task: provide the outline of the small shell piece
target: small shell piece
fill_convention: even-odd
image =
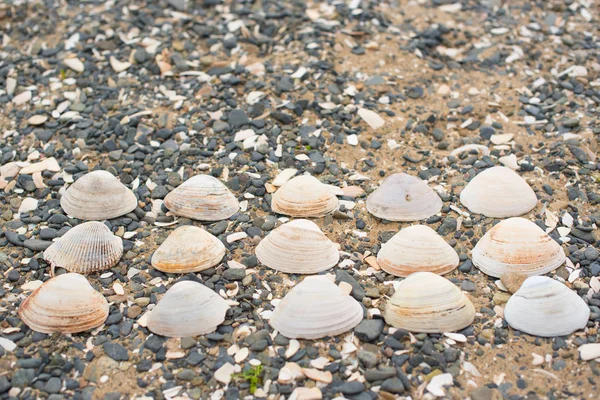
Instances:
[[[498,278],[507,273],[522,274],[529,276],[544,274],[554,270],[565,262],[565,254],[561,246],[532,221],[518,217],[514,217],[502,221],[489,230],[479,241],[473,249],[472,258],[474,265],[486,274]]]
[[[363,318],[363,311],[361,305],[325,276],[309,276],[291,290],[275,308],[270,320],[271,326],[284,336],[293,339],[301,338],[306,339],[316,339],[340,334],[350,330],[360,323]]]
[[[314,274],[331,268],[339,262],[339,252],[334,243],[329,240],[316,224],[308,220],[300,219],[291,221],[275,229],[260,242],[255,250],[258,260],[263,264],[269,267],[286,273],[309,274]]]
[[[308,175],[304,175],[293,178],[287,182],[273,194],[271,206],[272,210],[277,213],[301,218],[320,217],[331,213],[337,209],[338,205],[338,200],[330,186],[322,183],[315,177]]]
[[[48,334],[56,332],[65,333],[76,333],[86,331],[102,325],[109,315],[109,304],[102,294],[96,291],[83,276],[75,273],[69,273],[57,276],[47,281],[32,293],[21,305],[18,311],[19,316],[25,324],[35,331]]]
[[[167,273],[185,273],[202,271],[210,268],[218,264],[224,257],[226,249],[222,242],[217,238],[208,232],[201,228],[193,226],[183,226],[174,230],[154,253],[152,257],[151,263],[154,268]]]
[[[207,175],[197,175],[190,178],[166,196],[164,200],[165,206],[174,214],[202,221],[217,221],[227,219],[236,213],[240,208],[239,202],[233,194],[223,183],[213,176]]]
[[[44,251],[44,259],[52,265],[64,268],[69,271],[78,273],[87,274],[106,270],[117,264],[123,253],[123,246],[122,239],[112,233],[106,225],[100,222],[94,221],[90,221],[77,225],[71,229]]]
[[[401,230],[383,245],[377,256],[378,265],[385,271],[395,276],[406,277],[416,272],[425,271],[432,272],[441,275],[448,273],[455,269],[459,263],[459,257],[455,250],[439,235],[433,229],[423,225],[414,225]]]
[[[434,190],[428,186],[426,182],[416,177],[403,173],[396,173],[386,178],[381,184],[379,188],[369,195],[366,202],[366,206],[369,213],[379,218],[390,221],[416,221],[425,219],[439,212],[442,207],[442,200]]]
[[[534,192],[524,179],[519,176],[516,172],[509,168],[501,166],[497,166],[483,171],[473,178],[462,191],[460,195],[460,200],[471,212],[481,214],[490,217],[501,218],[512,217],[522,215],[533,209],[537,203],[537,198]]]
[[[504,312],[506,322],[513,328],[535,336],[550,337],[568,335],[575,331],[585,327],[589,318],[590,310],[586,303],[578,295],[563,284],[551,278],[542,276],[534,276],[526,279],[521,287],[507,302]]]
[[[109,172],[101,170],[95,170],[84,175],[76,181],[69,187],[61,198],[60,203],[62,208],[67,214],[83,220],[102,220],[115,218],[133,211],[137,206],[137,200],[135,194],[124,185],[114,176]]]
[[[463,329],[473,322],[475,315],[475,309],[466,295],[450,281],[440,276],[430,272],[416,272],[401,282],[397,290],[387,303],[385,311],[385,319],[388,324],[400,329],[404,329],[412,332],[435,333],[451,332]]]
[[[225,319],[226,313],[229,307],[226,301],[213,291],[200,283],[192,281],[180,281],[169,289],[151,312],[148,321],[148,329],[156,334],[168,337],[187,337],[212,333]]]

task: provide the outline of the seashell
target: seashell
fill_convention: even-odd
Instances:
[[[338,200],[330,186],[322,183],[315,177],[308,175],[302,175],[294,178],[288,181],[275,192],[272,197],[271,209],[275,212],[281,214],[304,218],[309,217],[320,217],[331,213],[338,208]]]
[[[217,221],[227,219],[236,213],[240,208],[239,202],[230,190],[220,181],[216,178],[208,175],[197,175],[190,178],[166,196],[164,200],[165,206],[175,214],[181,216],[203,221]]]
[[[208,232],[201,228],[193,226],[183,226],[174,230],[160,246],[152,256],[151,263],[154,268],[167,273],[183,273],[203,271],[217,265],[224,257],[226,249],[222,242],[217,238]]]
[[[290,291],[275,308],[270,320],[271,326],[284,336],[293,339],[301,338],[306,339],[316,339],[328,336],[334,336],[348,331],[358,325],[363,318],[362,306],[328,278],[322,275],[307,277]]]
[[[316,224],[308,220],[300,219],[291,221],[278,227],[265,237],[257,246],[255,252],[258,259],[261,263],[273,269],[287,273],[314,274],[331,268],[339,262],[339,253],[334,243],[329,240]]]
[[[121,183],[117,178],[107,171],[97,170],[88,173],[77,180],[68,188],[60,200],[61,207],[67,214],[83,220],[102,220],[115,218],[133,211],[137,206],[137,200],[135,194]]]
[[[76,226],[71,229],[44,251],[44,259],[49,263],[54,266],[62,267],[71,272],[86,274],[106,270],[117,264],[123,253],[123,246],[122,239],[112,233],[108,227],[101,222],[93,221],[89,221]]]
[[[379,188],[369,195],[366,202],[366,206],[369,213],[379,218],[390,221],[415,221],[425,219],[439,212],[442,207],[442,200],[434,190],[428,186],[426,182],[416,177],[403,173],[396,173],[386,178],[381,184]]]
[[[517,173],[509,168],[500,166],[496,166],[483,171],[473,178],[462,191],[460,195],[460,200],[471,212],[481,214],[490,217],[502,218],[522,215],[533,209],[537,203],[537,198],[534,192],[524,179],[520,177]]]
[[[528,276],[545,274],[559,267],[565,260],[565,253],[559,244],[534,223],[524,218],[514,217],[502,221],[489,230],[478,242],[472,252],[472,262],[485,274],[495,277],[501,277],[507,273],[524,274]]]
[[[423,225],[414,225],[406,228],[397,233],[387,242],[383,244],[377,256],[377,264],[385,271],[395,276],[406,277],[416,272],[425,271],[443,275],[455,269],[459,263],[459,257],[455,250],[439,235],[432,229]]]
[[[151,312],[148,321],[148,329],[156,334],[168,337],[187,337],[212,333],[225,319],[226,313],[229,307],[226,301],[213,291],[200,283],[192,281],[179,281],[169,289]]]
[[[84,276],[74,273],[67,273],[48,280],[23,301],[18,311],[19,316],[25,324],[35,331],[48,334],[56,332],[65,333],[76,333],[86,331],[102,325],[109,315],[109,304],[102,294],[96,291],[89,283]]]
[[[466,295],[450,281],[440,276],[430,272],[418,272],[411,275],[401,282],[397,290],[387,303],[384,316],[387,323],[397,328],[413,332],[432,333],[440,333],[457,331],[465,328],[473,322],[475,315],[475,309]]]
[[[534,276],[526,279],[519,290],[509,298],[504,311],[506,322],[514,329],[536,336],[548,337],[568,335],[575,331],[585,327],[589,318],[590,310],[584,300],[563,284],[551,278],[542,276]]]

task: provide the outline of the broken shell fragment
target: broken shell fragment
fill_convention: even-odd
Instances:
[[[311,217],[320,217],[331,213],[338,208],[338,200],[334,192],[330,186],[322,183],[315,177],[308,175],[302,175],[291,179],[282,186],[273,194],[272,199],[271,207],[274,212],[281,214],[304,218]]]

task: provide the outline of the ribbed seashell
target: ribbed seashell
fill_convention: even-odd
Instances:
[[[169,289],[151,312],[148,319],[148,329],[156,334],[168,337],[187,337],[212,333],[224,321],[226,313],[229,307],[226,301],[213,291],[200,283],[192,281],[182,281],[175,284]]]
[[[334,243],[329,240],[316,224],[308,220],[300,219],[291,221],[278,227],[266,236],[258,245],[255,250],[258,260],[263,264],[269,267],[286,273],[309,274],[314,274],[331,268],[339,262],[339,252]]]
[[[68,231],[44,251],[44,259],[53,266],[61,267],[71,272],[86,274],[106,270],[117,264],[123,253],[123,246],[122,239],[112,233],[108,227],[100,222],[94,221],[90,221],[77,225]]]
[[[190,178],[167,195],[164,200],[165,206],[172,212],[177,215],[203,221],[217,221],[227,219],[236,213],[240,208],[239,202],[233,194],[223,183],[213,176],[207,175],[197,175]]]
[[[442,207],[442,200],[434,190],[428,186],[426,182],[416,177],[403,173],[396,173],[386,178],[376,190],[369,195],[366,202],[366,206],[369,213],[379,218],[390,221],[416,221],[425,219],[439,212]]]
[[[461,203],[474,213],[482,214],[489,217],[501,218],[512,217],[522,215],[533,209],[537,203],[537,198],[534,192],[524,179],[519,176],[516,172],[509,168],[501,166],[497,166],[485,170],[481,172],[470,181],[460,194],[460,199]]]
[[[451,332],[463,329],[473,322],[475,315],[475,309],[466,295],[450,281],[445,278],[430,272],[419,272],[411,275],[402,281],[394,294],[387,303],[385,311],[385,319],[388,324],[400,329],[404,329],[412,332],[435,333]]]
[[[585,327],[589,318],[590,310],[587,304],[578,295],[563,284],[551,278],[542,276],[534,276],[526,279],[518,291],[510,297],[505,307],[504,314],[506,321],[512,328],[532,335],[545,337],[564,336]]]
[[[109,315],[109,304],[102,294],[96,291],[89,283],[84,276],[74,273],[69,273],[54,277],[47,281],[32,293],[21,305],[18,311],[19,316],[25,324],[35,331],[48,334],[56,332],[65,333],[76,333],[86,331],[102,325]]]
[[[528,276],[544,274],[554,270],[565,262],[565,254],[561,246],[533,222],[523,218],[513,217],[502,221],[489,230],[478,242],[472,252],[472,262],[485,274],[495,277],[500,277],[507,273],[523,274]]]
[[[350,330],[360,323],[363,318],[363,310],[361,305],[353,298],[325,276],[309,276],[291,290],[287,294],[275,308],[270,320],[271,326],[284,336],[290,338],[316,339],[340,334]]]
[[[217,238],[205,230],[201,228],[193,226],[183,226],[174,230],[153,254],[151,262],[152,266],[161,271],[169,273],[183,273],[203,271],[217,265],[224,257],[226,249],[222,242]]]
[[[271,205],[272,210],[277,213],[301,218],[320,217],[331,213],[337,209],[338,205],[338,200],[330,186],[322,183],[315,177],[308,175],[301,175],[292,179],[287,182],[273,194]]]
[[[448,273],[457,267],[459,263],[459,257],[455,250],[439,235],[432,229],[423,225],[415,225],[403,229],[397,233],[387,242],[383,244],[377,256],[377,264],[385,271],[395,276],[406,277],[413,273],[422,271],[431,272],[441,275]]]
[[[135,194],[120,182],[117,178],[107,171],[97,170],[88,173],[84,175],[72,184],[65,192],[60,201],[61,206],[67,214],[80,219],[87,220],[102,220],[115,218],[133,211],[137,206],[137,200]]]

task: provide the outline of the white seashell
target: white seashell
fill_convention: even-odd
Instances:
[[[580,354],[581,359],[585,361],[596,359],[600,358],[600,343],[587,343],[589,344],[584,344],[579,347],[578,350]]]
[[[377,256],[377,263],[384,271],[397,276],[406,277],[415,272],[425,271],[443,275],[455,269],[459,263],[459,257],[455,250],[439,235],[432,229],[423,225],[414,225],[401,230],[382,246]]]
[[[270,325],[284,336],[293,339],[316,339],[328,336],[334,336],[348,331],[358,325],[363,318],[362,306],[354,299],[343,292],[338,286],[325,276],[309,276],[291,290],[275,308],[270,320]]]
[[[551,278],[542,276],[534,276],[526,279],[518,291],[508,300],[504,312],[506,322],[513,328],[532,335],[546,337],[562,336],[567,335],[586,326],[589,318],[590,310],[587,304],[578,295],[563,284]]]
[[[255,252],[258,259],[261,263],[269,267],[286,273],[313,274],[329,269],[336,265],[339,260],[339,253],[336,247],[319,228],[316,224],[308,220],[300,219],[286,223],[269,233],[257,246]]]
[[[63,64],[69,68],[75,71],[80,73],[84,71],[84,64],[77,58],[68,58],[63,60]]]
[[[533,209],[537,203],[537,198],[534,192],[524,179],[508,167],[497,166],[483,171],[473,178],[462,191],[460,195],[460,200],[471,212],[481,214],[490,217],[502,218],[522,215]]]
[[[109,60],[111,66],[116,73],[119,73],[124,71],[128,69],[132,64],[129,62],[123,62],[117,59],[113,56],[111,56]]]
[[[390,221],[415,221],[425,219],[439,212],[442,207],[442,200],[433,189],[428,186],[426,182],[416,177],[403,173],[397,173],[388,177],[381,183],[380,187],[368,196],[366,204],[368,212],[379,218]]]
[[[200,283],[191,281],[180,281],[169,289],[151,312],[148,321],[148,329],[156,334],[169,337],[186,337],[206,334],[214,331],[224,321],[226,313],[229,307],[226,301],[213,291]]]
[[[117,264],[123,253],[123,246],[122,239],[114,235],[107,226],[100,222],[94,221],[90,221],[78,225],[71,229],[44,251],[44,259],[52,265],[64,268],[71,272],[75,272],[85,274],[106,270]]]
[[[566,256],[560,245],[554,241],[551,237],[533,222],[519,217],[514,217],[502,221],[489,230],[478,242],[472,252],[472,262],[485,274],[498,278],[507,273],[523,274],[528,276],[544,274],[554,270],[564,263]]]
[[[320,217],[332,213],[338,206],[338,200],[329,186],[322,183],[315,177],[308,175],[302,175],[294,178],[288,181],[272,195],[272,200],[271,207],[274,212],[281,214],[304,218],[309,217]]]
[[[450,281],[440,276],[430,272],[417,272],[402,281],[394,294],[387,303],[384,316],[387,323],[393,327],[407,330],[412,332],[439,333],[451,332],[463,329],[473,322],[475,315],[475,309],[466,295]]]

